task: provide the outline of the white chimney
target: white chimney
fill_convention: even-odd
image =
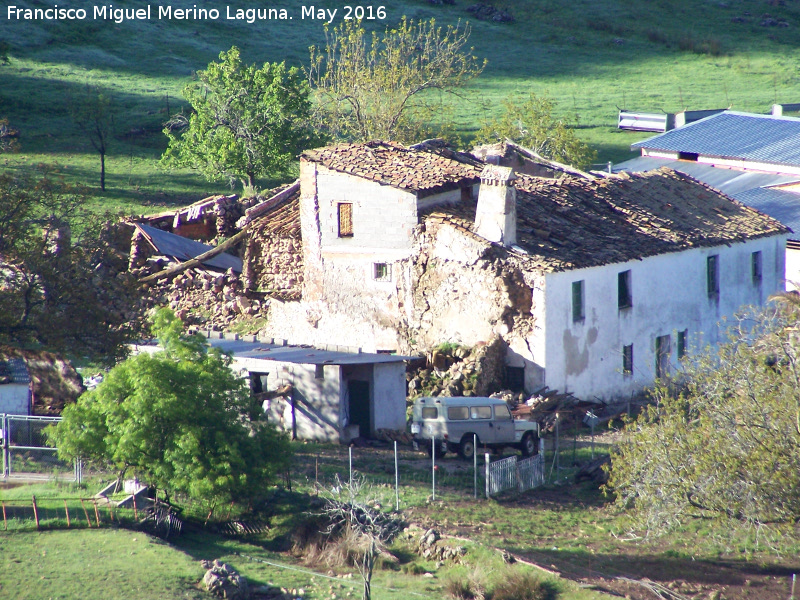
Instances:
[[[516,244],[516,191],[512,183],[516,178],[512,168],[492,165],[487,165],[482,172],[475,221],[475,233],[491,241],[508,246]]]

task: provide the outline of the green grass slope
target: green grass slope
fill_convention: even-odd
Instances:
[[[517,20],[509,24],[475,20],[466,10],[473,0],[456,0],[455,5],[432,5],[426,0],[387,2],[387,20],[368,22],[369,29],[394,24],[404,15],[417,19],[435,18],[441,24],[470,20],[474,53],[489,60],[487,69],[462,97],[454,98],[458,131],[466,141],[506,98],[521,98],[530,92],[548,95],[557,101],[559,112],[569,118],[579,114],[580,136],[598,149],[598,163],[630,158],[629,144],[649,135],[616,131],[617,109],[674,111],[723,107],[766,113],[773,102],[800,102],[799,2],[770,0],[660,0],[644,3],[536,0],[497,4],[511,11]],[[299,4],[286,4],[294,20],[245,22],[225,19],[225,5],[234,10],[253,6],[240,0],[226,3],[196,2],[199,8],[223,8],[218,21],[135,21],[118,24],[108,21],[37,22],[8,19],[7,6],[0,15],[0,40],[10,44],[10,64],[0,66],[0,118],[6,116],[21,133],[22,153],[0,158],[0,168],[14,169],[39,162],[59,162],[67,179],[98,187],[99,159],[68,118],[67,102],[86,82],[101,86],[113,94],[120,110],[108,163],[108,190],[103,194],[96,190],[95,205],[129,211],[145,211],[227,189],[225,183],[207,183],[191,172],[162,172],[155,165],[166,144],[160,125],[183,105],[181,90],[195,72],[232,45],[239,45],[247,62],[281,61],[300,66],[308,60],[308,46],[325,42],[322,22],[299,19]],[[14,4],[23,8],[52,7],[48,2],[22,0]],[[313,4],[318,8],[338,8],[337,23],[343,12],[343,4],[325,1]],[[132,0],[120,0],[115,7],[141,7],[148,3]],[[192,7],[186,1],[173,7]],[[75,1],[73,7],[92,5]]]

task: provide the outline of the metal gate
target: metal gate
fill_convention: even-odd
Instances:
[[[0,442],[2,442],[2,474],[4,479],[16,477],[31,479],[49,479],[55,477],[62,479],[73,479],[79,483],[82,477],[80,460],[71,465],[57,458],[57,448],[48,446],[44,429],[51,424],[56,424],[61,421],[61,417],[33,416],[2,414],[0,424]]]
[[[540,453],[534,456],[520,460],[515,456],[499,460],[491,463],[486,453],[486,498],[507,490],[516,488],[519,493],[544,484],[544,454]]]

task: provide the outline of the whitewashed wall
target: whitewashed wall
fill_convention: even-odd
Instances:
[[[791,249],[787,248],[786,253],[786,290],[800,290],[800,249]]]
[[[655,381],[655,340],[657,336],[671,335],[671,362],[677,366],[677,331],[688,330],[687,345],[689,349],[716,343],[723,337],[718,323],[723,317],[735,314],[742,306],[763,304],[771,294],[783,290],[785,265],[785,236],[775,236],[721,247],[703,248],[652,257],[643,260],[546,275],[545,326],[536,333],[545,340],[544,362],[546,383],[552,390],[569,391],[583,399],[604,399],[628,395]],[[706,272],[707,256],[719,254],[720,292],[718,301],[708,298]],[[617,297],[618,273],[631,269],[632,308],[619,310]],[[571,284],[580,280],[584,280],[585,321],[574,323],[572,317]],[[751,274],[751,252],[762,251],[763,278],[760,286],[754,285]],[[633,374],[622,374],[622,348],[633,343]]]
[[[19,384],[11,383],[9,384],[0,385],[0,414],[5,413],[19,415],[29,415],[31,406],[30,391],[28,384]]]

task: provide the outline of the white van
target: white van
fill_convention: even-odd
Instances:
[[[503,399],[484,397],[422,397],[415,401],[412,411],[411,431],[415,442],[428,449],[429,454],[435,443],[437,455],[442,455],[448,451],[457,452],[465,459],[471,459],[475,451],[475,435],[478,445],[498,449],[507,446],[516,446],[525,457],[538,453],[539,423],[513,419],[507,404]]]

